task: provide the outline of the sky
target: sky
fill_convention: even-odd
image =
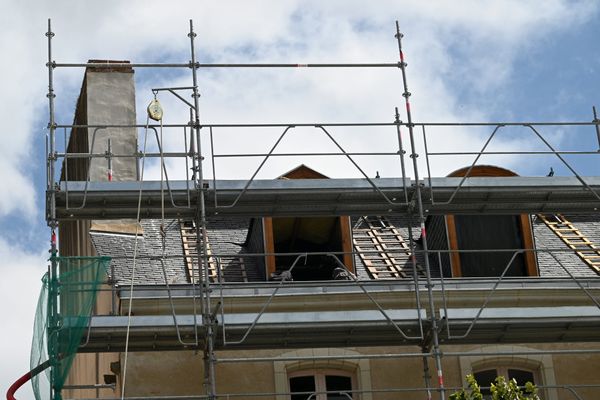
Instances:
[[[592,104],[600,108],[600,5],[597,1],[551,0],[363,1],[353,0],[313,1],[180,1],[169,4],[152,0],[87,2],[2,0],[0,16],[0,107],[2,111],[0,173],[5,189],[0,192],[0,288],[3,329],[1,345],[0,384],[2,391],[28,370],[33,318],[42,274],[46,271],[50,233],[45,221],[45,140],[48,120],[46,19],[52,18],[54,62],[84,62],[89,59],[106,59],[185,63],[189,61],[189,18],[195,22],[197,58],[201,62],[245,63],[254,62],[316,63],[323,62],[398,62],[395,23],[398,19],[402,33],[414,122],[592,121]],[[199,71],[200,115],[202,123],[317,122],[393,122],[395,106],[401,110],[400,118],[405,121],[400,70],[393,68],[352,70],[297,69],[275,70],[203,70]],[[214,130],[214,153],[267,152],[282,129]],[[396,133],[388,128],[333,128],[331,133],[347,151],[386,152],[397,151]],[[479,150],[490,132],[490,128],[428,128],[429,151]],[[144,109],[152,97],[151,87],[191,86],[190,70],[152,70],[136,70],[138,123],[145,123]],[[342,158],[303,157],[299,158],[276,158],[267,162],[258,177],[274,178],[302,162],[332,177],[361,176]],[[83,76],[83,69],[59,69],[55,71],[56,123],[70,124]],[[552,167],[559,176],[569,173],[553,156],[484,156],[479,162],[499,164],[522,175],[543,176]],[[599,150],[594,128],[542,128],[545,138],[560,150]],[[277,150],[283,152],[337,151],[314,127],[291,130]],[[525,128],[502,129],[490,144],[491,151],[546,150]],[[249,178],[261,159],[219,159],[215,165],[218,178]],[[397,157],[356,157],[368,175],[397,176],[400,168]],[[472,157],[430,157],[432,176],[443,176],[474,161]],[[187,123],[188,110],[181,101],[161,94],[166,123]],[[598,154],[567,158],[581,175],[598,175]],[[165,130],[165,148],[180,151],[183,143],[181,130]],[[211,176],[210,145],[206,129],[203,133],[207,175]],[[185,177],[182,163],[168,162],[170,177]],[[156,163],[150,163],[145,175],[149,180],[159,176]],[[29,387],[19,392],[19,398],[32,399]],[[425,175],[425,157],[419,157],[420,176]],[[424,151],[419,140],[418,153]]]

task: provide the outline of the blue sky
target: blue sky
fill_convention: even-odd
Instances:
[[[335,1],[181,2],[166,9],[159,1],[106,1],[99,4],[58,1],[32,5],[8,0],[0,16],[0,51],[7,62],[0,66],[3,91],[0,100],[3,117],[0,175],[6,188],[0,194],[0,268],[5,278],[1,283],[2,313],[5,323],[12,328],[2,342],[4,358],[0,365],[0,388],[4,388],[26,371],[35,303],[40,278],[45,269],[49,234],[44,221],[44,139],[47,125],[46,21],[51,16],[55,33],[54,58],[57,62],[79,62],[95,58],[129,59],[140,62],[162,61],[181,62],[189,61],[188,19],[195,20],[199,61],[208,62],[397,62],[394,20],[400,21],[408,67],[408,76],[415,121],[590,121],[592,104],[600,108],[600,4],[594,1],[549,0],[527,1],[506,0],[442,2],[379,1]],[[201,117],[205,123],[238,122],[392,121],[394,106],[398,106],[405,121],[399,70],[342,71],[314,70],[256,71],[241,70],[200,71]],[[243,131],[218,131],[217,143],[219,152],[264,151],[280,130]],[[82,69],[56,71],[57,122],[70,124],[83,75]],[[189,86],[191,79],[188,70],[165,74],[163,70],[136,71],[138,110],[142,110],[151,98],[151,86]],[[445,150],[477,149],[490,130],[454,128],[431,131],[432,145]],[[568,150],[598,150],[598,144],[592,127],[577,129],[543,129],[555,146]],[[334,130],[349,150],[389,150],[389,132],[378,130]],[[506,157],[488,159],[525,175],[544,175],[552,166],[559,174],[567,173],[554,158]],[[503,150],[542,149],[529,132],[513,128],[500,134],[494,148]],[[305,129],[292,134],[281,150],[323,150],[332,148],[311,130]],[[247,177],[258,161],[218,164],[221,178]],[[398,172],[397,161],[361,160],[367,173],[391,176]],[[166,111],[165,122],[186,122],[187,110],[171,98],[161,98]],[[350,174],[345,164],[311,159],[310,164],[332,177]],[[598,175],[598,156],[585,156],[573,161],[582,175]],[[436,175],[444,175],[471,160],[446,158],[432,163]],[[275,177],[299,160],[279,160],[268,164],[263,177]],[[168,133],[166,147],[180,149],[179,133]],[[181,172],[181,165],[171,164],[173,176]],[[147,177],[157,176],[156,166],[150,166]],[[144,122],[144,113],[139,111],[138,120]]]

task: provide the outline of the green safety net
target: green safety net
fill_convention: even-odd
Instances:
[[[32,379],[33,390],[37,400],[50,399],[51,389],[55,399],[61,399],[60,392],[64,385],[77,351],[87,332],[90,317],[95,303],[97,291],[102,283],[106,281],[106,274],[110,261],[110,257],[54,257],[49,260],[56,266],[54,278],[47,272],[42,279],[42,286],[36,310],[30,364],[32,369],[49,359],[52,367]]]

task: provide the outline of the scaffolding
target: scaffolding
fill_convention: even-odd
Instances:
[[[452,254],[453,250],[430,250],[426,230],[427,216],[451,214],[518,214],[598,213],[600,206],[600,176],[582,177],[565,158],[574,155],[598,155],[598,151],[559,151],[541,134],[542,127],[594,127],[600,149],[600,123],[594,111],[593,121],[569,122],[506,122],[466,123],[416,122],[412,117],[405,59],[399,23],[395,28],[399,60],[391,63],[328,63],[298,64],[284,63],[240,64],[202,63],[197,61],[192,20],[189,27],[190,59],[188,63],[56,63],[52,56],[53,33],[48,19],[48,110],[46,216],[51,235],[49,280],[58,279],[56,232],[60,222],[84,219],[151,218],[176,218],[193,220],[197,232],[195,250],[198,268],[190,268],[191,287],[141,286],[111,289],[129,309],[129,316],[91,316],[82,352],[194,349],[203,352],[206,394],[197,398],[263,397],[289,393],[222,394],[216,389],[215,368],[218,363],[314,360],[318,357],[215,357],[216,350],[306,347],[317,344],[336,347],[410,344],[421,347],[422,352],[337,356],[341,359],[378,358],[415,358],[424,360],[424,386],[407,389],[374,390],[370,393],[424,392],[429,399],[435,391],[442,400],[452,388],[445,387],[442,360],[444,356],[501,355],[516,354],[497,352],[441,352],[442,344],[484,343],[501,331],[506,342],[571,340],[597,342],[600,301],[600,281],[574,277],[554,254],[565,249],[531,250],[550,254],[570,277],[566,279],[506,280],[504,275],[522,249],[505,249],[511,258],[498,279],[445,281],[440,261],[438,274],[430,261]],[[222,259],[234,256],[210,251],[207,236],[207,215],[227,216],[405,216],[410,222],[407,242],[402,250],[410,256],[413,272],[408,278],[387,257],[393,273],[389,281],[364,282],[350,275],[349,281],[313,284],[282,281],[277,283],[228,285],[218,278]],[[202,124],[199,114],[198,70],[216,68],[385,68],[400,69],[406,121],[401,120],[396,106],[393,121],[325,123]],[[54,70],[61,68],[175,68],[191,70],[191,86],[153,89],[154,95],[165,91],[181,100],[190,110],[190,122],[177,124],[96,125],[58,124],[55,119]],[[343,157],[360,173],[361,179],[262,180],[257,178],[267,160],[283,156]],[[160,159],[161,181],[114,182],[70,181],[68,159],[106,160],[110,172],[113,158]],[[491,177],[472,179],[470,174],[483,155],[550,155],[556,157],[573,176],[559,177]],[[375,309],[349,314],[327,312],[321,325],[308,313],[265,313],[270,306],[292,302],[295,295],[314,296],[326,293],[365,298]],[[266,128],[281,129],[281,133],[267,152],[247,154],[218,153],[213,144],[214,131],[220,128],[243,129]],[[526,287],[539,302],[547,297],[548,288],[563,290],[566,294],[583,293],[583,300],[569,310],[557,309],[532,318],[537,311],[490,306],[497,292],[510,296]],[[472,152],[430,152],[427,147],[430,128],[454,126],[488,128],[491,132],[480,150]],[[397,138],[398,148],[388,152],[349,152],[333,137],[332,128],[373,127],[389,128]],[[108,128],[140,128],[154,135],[158,152],[139,151],[134,154],[113,154],[110,145],[105,152],[94,149],[95,138]],[[335,146],[336,152],[298,153],[278,153],[278,144],[294,129],[302,127],[315,129]],[[509,152],[487,151],[498,132],[508,127],[524,127],[545,146],[546,150]],[[214,165],[219,159],[257,157],[262,161],[249,180],[218,180]],[[397,157],[401,172],[394,178],[371,178],[355,158],[362,156]],[[471,156],[475,157],[462,177],[432,177],[430,163],[434,157]],[[163,317],[131,316],[132,303],[164,298],[170,301],[170,314]],[[80,128],[92,131],[92,148],[86,153],[67,152],[66,140],[67,130]],[[162,129],[183,129],[185,148],[180,152],[165,152],[162,141]],[[259,306],[248,312],[226,313],[227,300],[242,296],[259,298]],[[164,159],[186,159],[186,180],[169,180]],[[455,309],[448,303],[464,288],[481,294],[468,308]],[[59,322],[60,309],[50,306],[49,311],[49,338],[66,328]],[[542,350],[528,354],[600,354],[600,349],[572,350]],[[417,141],[422,140],[427,171],[424,179],[419,169]],[[57,151],[57,132],[64,131],[65,151]],[[408,306],[402,310],[389,310],[385,305],[397,300]],[[65,178],[57,182],[57,161],[65,164]],[[427,360],[434,360],[436,384],[432,384]],[[285,253],[296,258],[288,273],[308,254]],[[577,386],[556,386],[578,398]],[[203,162],[209,152],[212,171],[210,180]],[[210,152],[202,148],[203,134],[210,138]],[[58,364],[59,353],[49,352],[51,364]],[[60,399],[60,387],[53,387],[51,398]],[[339,251],[320,254],[338,260]],[[182,91],[192,94],[192,103],[180,95]],[[352,251],[352,256],[365,257],[366,252]],[[188,299],[186,304],[174,304],[173,299]],[[250,258],[276,254],[248,254]],[[420,234],[420,251],[415,245]]]

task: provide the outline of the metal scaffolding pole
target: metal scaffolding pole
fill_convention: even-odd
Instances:
[[[60,400],[61,398],[61,392],[51,385],[55,380],[58,365],[61,362],[58,356],[58,338],[59,318],[57,285],[58,279],[58,268],[57,257],[58,253],[56,231],[58,224],[56,218],[56,189],[54,184],[55,166],[56,159],[55,154],[55,116],[53,78],[52,41],[53,33],[51,27],[51,19],[48,19],[46,36],[48,44],[48,61],[47,65],[48,71],[48,91],[47,95],[49,107],[49,119],[48,128],[49,132],[47,162],[47,195],[48,209],[47,222],[51,230],[50,249],[49,287],[50,291],[48,298],[49,325],[48,328],[48,354],[51,366],[50,373],[50,398]]]
[[[189,65],[192,71],[192,77],[193,81],[192,90],[194,116],[194,124],[193,128],[195,131],[197,150],[193,157],[197,157],[195,165],[197,168],[197,175],[198,180],[196,186],[199,202],[196,220],[197,232],[201,233],[201,237],[197,234],[198,258],[200,267],[199,277],[202,288],[201,292],[202,308],[202,322],[206,332],[206,343],[204,351],[204,373],[206,393],[209,399],[216,398],[215,362],[214,347],[214,341],[215,337],[210,294],[211,289],[210,286],[209,275],[208,244],[206,230],[206,214],[204,193],[205,194],[202,163],[203,159],[200,132],[199,111],[197,73],[198,65],[196,61],[194,41],[196,34],[193,29],[193,21],[189,20],[190,31],[188,35],[190,39],[191,61]]]
[[[592,107],[593,112],[593,116],[594,118],[592,122],[593,122],[595,126],[596,134],[598,142],[598,148],[600,152],[600,119],[598,119],[597,111],[595,106]]]
[[[408,122],[383,122],[379,121],[367,122],[317,122],[266,123],[205,123],[199,126],[202,128],[284,128],[289,126],[298,127],[362,127],[403,126],[408,127]],[[491,122],[435,122],[423,121],[410,123],[414,127],[420,126],[431,127],[495,127],[499,125],[507,127],[552,126],[600,126],[600,119],[599,122],[581,121],[531,121],[511,122],[507,121]],[[159,128],[161,124],[104,124],[100,125],[96,124],[56,124],[55,128],[59,129],[66,128]],[[188,127],[189,123],[184,124],[162,124],[163,128],[177,128]]]
[[[421,233],[422,244],[425,257],[424,258],[429,307],[431,322],[430,330],[437,373],[440,397],[441,400],[445,400],[445,393],[443,375],[441,360],[441,353],[439,349],[439,339],[433,294],[433,290],[428,252],[424,213],[421,190],[421,186],[419,182],[418,164],[417,161],[418,153],[416,152],[414,132],[414,126],[412,123],[412,117],[409,98],[411,94],[408,90],[406,68],[407,65],[404,60],[404,55],[402,49],[402,40],[403,35],[400,31],[398,21],[396,21],[396,36],[400,60],[400,67],[402,75],[403,89],[404,90],[402,95],[405,99],[408,126],[411,149],[411,154],[415,183],[415,189]]]
[[[208,68],[397,68],[399,63],[199,63],[192,60],[190,63],[168,63],[164,64],[160,63],[56,63],[52,63],[52,67],[71,68],[117,68],[121,67],[136,68],[190,68],[194,70]]]

